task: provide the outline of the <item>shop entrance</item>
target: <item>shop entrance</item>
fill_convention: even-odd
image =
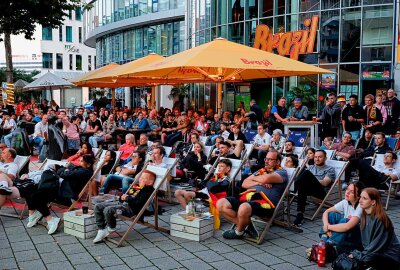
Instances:
[[[362,83],[362,97],[360,97],[361,103],[363,104],[364,97],[369,94],[376,96],[377,92],[377,91],[385,89],[383,90],[387,90],[386,81],[382,80],[363,80]]]

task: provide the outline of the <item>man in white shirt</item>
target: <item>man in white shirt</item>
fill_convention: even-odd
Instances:
[[[268,150],[270,146],[271,137],[266,131],[266,126],[263,124],[259,124],[257,127],[258,134],[254,137],[254,142],[255,144],[254,149],[252,155],[257,158],[259,164],[263,164],[265,158],[267,154]]]
[[[14,160],[17,155],[16,151],[14,149],[10,148],[6,148],[2,151],[1,155],[0,172],[0,195],[9,195],[13,192],[12,191],[9,187],[13,186],[13,182],[17,175],[18,171],[18,166],[14,161]]]
[[[12,132],[16,129],[17,125],[15,121],[10,115],[6,113],[7,114],[3,114],[4,122],[3,129],[4,133],[8,133],[8,134],[4,136],[4,143],[8,146],[6,147],[11,147]]]
[[[35,126],[33,137],[33,139],[34,143],[38,145],[38,150],[40,155],[41,151],[45,137],[48,133],[48,115],[43,115],[41,122],[37,123]]]

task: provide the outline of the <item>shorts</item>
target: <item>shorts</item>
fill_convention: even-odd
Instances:
[[[208,199],[210,199],[210,197],[206,194],[202,192],[195,192],[195,198],[207,200]]]
[[[252,201],[248,202],[247,203],[251,206],[252,212],[252,216],[254,215],[264,217],[269,217],[273,215],[274,209],[266,209],[261,207],[260,203]],[[231,205],[233,210],[237,212],[239,208],[239,207],[242,203],[238,198],[232,197],[228,197],[226,198],[230,203]]]

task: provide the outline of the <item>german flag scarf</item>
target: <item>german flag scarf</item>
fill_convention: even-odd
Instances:
[[[227,190],[220,192],[213,192],[212,189],[208,189],[209,194],[210,198],[209,200],[210,206],[210,212],[214,217],[214,230],[218,230],[220,227],[220,221],[219,212],[216,206],[216,204],[219,199],[226,198],[227,196]],[[217,173],[212,176],[209,181],[213,184],[218,183],[222,183],[228,176],[225,174],[221,173]]]

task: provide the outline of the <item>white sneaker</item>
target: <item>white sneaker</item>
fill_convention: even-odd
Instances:
[[[115,232],[116,230],[116,228],[113,228],[107,227],[108,232],[111,233]]]
[[[50,235],[56,232],[57,228],[58,230],[59,223],[61,219],[57,217],[53,217],[50,221],[47,222],[48,226],[47,225],[48,230],[48,234]]]
[[[30,228],[36,225],[38,221],[42,218],[42,214],[38,211],[36,211],[31,215],[29,215],[28,219],[27,228]]]
[[[107,237],[110,233],[108,230],[109,229],[100,229],[97,234],[93,241],[93,243],[98,243],[103,241],[103,239]]]

